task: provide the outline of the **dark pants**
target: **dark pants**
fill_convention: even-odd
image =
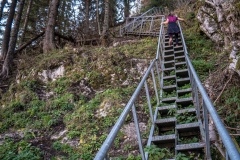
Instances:
[[[173,39],[173,34],[175,37],[176,45],[178,45],[178,33],[169,33],[169,37]]]

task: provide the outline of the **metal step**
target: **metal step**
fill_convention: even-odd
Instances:
[[[163,98],[162,101],[164,103],[174,103],[175,102],[177,98],[176,97],[173,97],[169,98]]]
[[[164,67],[167,68],[171,68],[175,66],[175,61],[173,60],[174,61],[170,61],[164,62]]]
[[[164,50],[164,56],[170,55],[174,55],[174,50],[171,48],[167,50]]]
[[[174,51],[174,53],[176,57],[179,56],[184,56],[184,51],[182,50],[177,50],[179,51]]]
[[[184,95],[192,92],[192,88],[188,88],[188,89],[177,90],[177,94],[179,98],[179,99],[183,99],[181,98],[180,97]]]
[[[185,62],[186,60],[185,61],[185,56],[176,56],[175,58],[175,62]]]
[[[168,105],[170,106],[166,106],[158,107],[158,111],[160,114],[161,115],[169,114],[168,113],[170,109],[176,109],[176,105]]]
[[[193,143],[187,144],[176,145],[176,148],[174,148],[178,151],[192,150],[196,150],[203,149],[205,147],[205,143],[201,142],[197,143]]]
[[[171,118],[159,119],[155,120],[155,124],[159,127],[167,127],[173,125],[175,125],[176,119],[174,116],[173,118]]]
[[[178,130],[178,132],[184,132],[196,130],[200,130],[199,125],[200,127],[200,123],[199,122],[195,122],[193,123],[181,124],[177,124],[176,126],[176,130]]]
[[[189,69],[183,69],[179,70],[176,70],[176,76],[182,78],[188,78],[189,77],[188,70]]]
[[[175,140],[176,138],[175,134],[170,134],[172,135],[157,136],[153,136],[152,138],[152,142],[157,145],[161,144],[170,143],[174,143],[173,146],[175,144]]]
[[[179,42],[179,46],[175,46],[174,49],[175,53],[177,51],[183,51],[183,49],[182,42]],[[181,45],[180,46],[180,44],[181,44]]]
[[[183,109],[177,110],[177,114],[179,114],[187,112],[191,113],[192,112],[196,113],[196,109],[194,108],[185,108],[187,109]]]
[[[165,76],[164,75],[163,80],[176,80],[176,76],[174,75],[170,76]]]
[[[176,87],[177,89],[176,85],[172,85],[168,86],[164,86],[163,89],[164,92],[171,93],[174,91],[176,91]]]
[[[174,59],[174,55],[168,55],[164,56],[164,61],[173,61]]]
[[[180,87],[181,87],[187,84],[190,84],[190,78],[188,77],[189,78],[185,78],[177,79],[177,86]]]

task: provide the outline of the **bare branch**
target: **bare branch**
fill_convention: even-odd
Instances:
[[[207,0],[205,0],[205,4],[206,3],[212,6],[213,7],[215,7],[215,4],[214,3]]]
[[[34,41],[40,37],[44,35],[45,32],[43,32],[39,34],[34,37],[27,42],[23,45],[21,45],[16,51],[15,49],[15,54],[21,51],[29,45]]]

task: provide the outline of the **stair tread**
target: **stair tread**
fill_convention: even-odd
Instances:
[[[176,135],[175,134],[171,134],[169,135],[157,136],[153,136],[152,139],[152,141],[162,141],[171,140],[175,140],[176,139]]]
[[[177,99],[176,102],[181,102],[188,101],[192,101],[192,97],[188,98],[185,98]]]
[[[183,50],[179,50],[175,51],[175,53],[181,53],[185,51]]]
[[[173,60],[171,61],[165,61],[164,64],[170,63],[174,63],[176,61]]]
[[[174,55],[164,55],[164,58],[174,57]]]
[[[175,70],[175,67],[170,67],[172,68],[164,68],[163,71]]]
[[[182,69],[180,70],[176,70],[176,73],[185,72],[189,70],[187,69]]]
[[[172,49],[166,50],[165,48],[164,53],[167,52],[171,52],[169,51],[174,52],[174,49],[170,48]],[[169,47],[170,47],[170,46],[169,45]]]
[[[181,56],[176,56],[175,59],[185,58],[185,55]]]
[[[174,85],[170,85],[166,86],[163,86],[163,89],[176,88],[178,86]]]
[[[170,106],[166,106],[158,107],[158,109],[159,111],[166,110],[174,108],[176,108],[176,105],[168,105]]]
[[[176,97],[171,97],[167,98],[163,98],[162,101],[175,100],[178,98]]]
[[[155,124],[159,124],[171,122],[175,122],[176,120],[176,118],[174,117],[170,118],[159,119],[155,120]]]
[[[177,130],[189,128],[195,128],[200,126],[199,122],[192,122],[194,123],[181,124],[177,124],[176,127]]]
[[[186,64],[186,62],[176,62],[175,65],[181,65]]]
[[[200,149],[205,147],[205,143],[201,142],[197,143],[184,144],[176,145],[175,149],[179,151],[182,150],[196,149]]]
[[[187,108],[185,109],[177,110],[178,115],[179,114],[187,112],[195,112],[197,110],[194,108]]]
[[[186,81],[190,80],[189,76],[188,78],[183,78],[177,79],[177,82]]]
[[[192,90],[192,88],[189,88],[185,89],[177,90],[177,94],[178,93],[191,92]]]
[[[164,76],[163,78],[164,80],[173,78],[177,78],[176,77],[175,75],[170,75],[172,76]]]

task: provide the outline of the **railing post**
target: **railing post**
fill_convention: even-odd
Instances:
[[[204,99],[202,102],[204,115],[204,126],[206,139],[205,140],[206,146],[206,150],[207,160],[211,160],[210,146],[209,133],[208,118],[208,113]]]
[[[151,32],[153,23],[153,17],[151,17],[151,20],[149,32]]]
[[[159,65],[158,67],[158,62],[156,60],[156,66],[158,77],[159,86],[161,89],[161,81],[159,67],[158,69]]]
[[[137,136],[139,147],[140,152],[142,157],[142,160],[145,160],[145,155],[142,144],[141,136],[139,126],[138,119],[137,118],[135,105],[133,103],[132,107],[132,111],[134,119],[134,121],[136,129]]]
[[[145,81],[144,86],[145,86],[145,90],[147,98],[149,109],[152,123],[154,123],[153,115],[151,102],[150,98],[149,91],[147,83],[147,81]]]
[[[140,35],[142,31],[143,22],[144,16],[141,21],[141,26],[139,34]]]
[[[122,33],[121,24],[120,26],[120,32],[119,34],[122,38]]]
[[[153,80],[155,93],[157,100],[157,105],[159,105],[160,101],[159,100],[157,88],[154,74],[153,69],[151,69],[152,78]]]

